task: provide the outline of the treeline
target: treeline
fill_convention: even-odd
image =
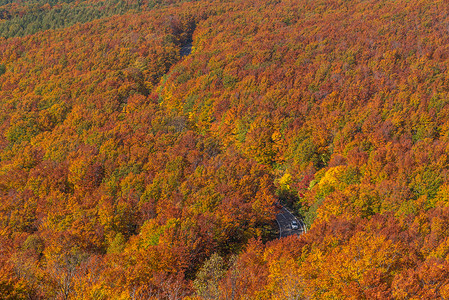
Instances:
[[[66,1],[53,0],[49,1],[25,1],[18,3],[13,3],[9,1],[0,2],[0,36],[8,38],[33,34],[43,30],[65,28],[78,23],[86,23],[98,19],[124,14],[128,12],[140,12],[167,5],[172,4],[179,1],[139,0],[128,1],[122,0],[115,0],[93,1],[89,0],[81,1],[66,0]]]

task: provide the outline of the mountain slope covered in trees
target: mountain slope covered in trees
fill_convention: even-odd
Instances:
[[[50,29],[55,29],[68,27],[78,23],[84,23],[99,19],[127,13],[134,13],[148,10],[176,3],[181,1],[141,0],[85,0],[81,1],[67,0],[60,1],[56,0],[28,0],[20,1],[2,0],[0,3],[0,36],[7,37],[23,36]]]
[[[449,211],[448,152],[449,146],[448,5],[445,1],[319,0],[254,1],[202,1],[163,5],[144,12],[135,11],[65,28],[0,40],[0,293],[9,299],[303,299],[375,299],[444,298],[449,296]],[[304,218],[310,230],[301,236],[275,239],[276,202],[287,205]],[[193,40],[192,54],[181,57],[181,48]]]

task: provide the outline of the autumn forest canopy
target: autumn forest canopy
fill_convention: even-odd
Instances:
[[[223,0],[173,1],[152,0],[18,1],[0,0],[0,299],[416,299],[449,299],[449,2],[433,0]],[[280,239],[275,219],[280,203],[305,221],[308,232]]]

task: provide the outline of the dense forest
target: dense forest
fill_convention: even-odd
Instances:
[[[25,0],[18,2],[10,0],[0,0],[0,36],[5,37],[23,36],[49,29],[57,29],[71,26],[78,23],[84,23],[98,19],[131,12],[139,12],[172,4],[180,1],[144,0],[65,0],[60,1],[56,0]]]
[[[133,1],[0,1],[0,299],[449,299],[449,2],[441,0],[357,0]],[[308,233],[277,239],[275,218],[279,204],[287,206],[307,223]],[[191,53],[181,56],[181,50],[192,43]]]

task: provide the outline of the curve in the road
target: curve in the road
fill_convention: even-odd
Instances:
[[[289,211],[284,207],[282,207],[279,212],[276,216],[276,220],[278,224],[280,232],[279,237],[280,238],[292,235],[299,235],[305,232],[306,232],[306,227],[304,223],[300,220],[299,220]],[[292,221],[293,221],[296,220],[299,225],[299,229],[293,229],[292,226]]]

